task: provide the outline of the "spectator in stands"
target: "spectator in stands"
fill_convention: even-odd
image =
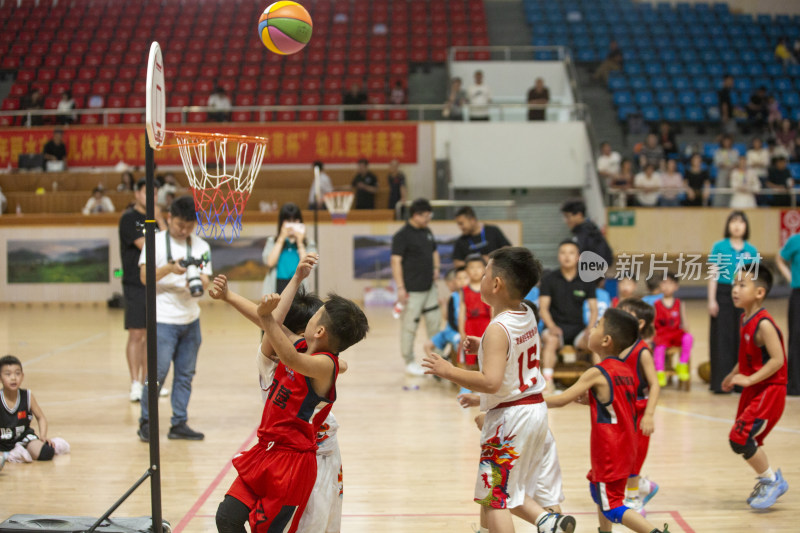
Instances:
[[[770,95],[767,99],[767,121],[770,132],[773,133],[779,129],[783,116],[780,108],[780,104],[774,96]]]
[[[733,146],[733,141],[732,137],[728,135],[723,135],[720,148],[715,152],[713,162],[717,170],[717,174],[715,183],[715,187],[720,188],[729,188],[730,184],[730,172],[737,164],[740,154]],[[729,205],[730,201],[730,193],[714,193],[713,205],[717,207],[725,207]]]
[[[108,196],[106,196],[104,188],[99,185],[93,190],[91,197],[88,200],[82,212],[85,215],[104,213],[110,213],[115,211],[114,205]]]
[[[659,201],[659,205],[667,207],[674,207],[680,205],[681,195],[685,192],[684,177],[677,169],[677,161],[674,159],[667,159],[664,170],[661,174],[661,185],[662,189]]]
[[[767,176],[768,170],[770,163],[770,155],[768,150],[763,145],[763,141],[757,137],[752,140],[751,147],[746,154],[746,159],[748,168],[753,171],[760,180],[765,180]]]
[[[343,104],[347,106],[352,105],[365,105],[367,102],[367,95],[363,92],[360,83],[353,83],[351,86],[349,91],[344,95]],[[363,121],[366,117],[366,111],[362,109],[358,110],[349,109],[344,111],[344,121]]]
[[[731,208],[750,208],[758,206],[756,196],[760,188],[760,183],[757,175],[754,170],[748,168],[746,155],[740,156],[736,167],[732,170],[730,179],[731,183],[731,188],[735,190],[731,198],[730,205]]]
[[[599,80],[606,84],[608,83],[609,74],[613,71],[618,71],[622,69],[623,63],[623,55],[617,42],[612,40],[609,44],[609,51],[605,59],[598,67],[595,71],[593,77],[595,80]]]
[[[609,186],[617,191],[615,195],[614,203],[616,207],[626,207],[631,201],[629,190],[633,185],[634,176],[633,167],[633,162],[629,159],[623,159],[620,165],[619,175],[609,182]]]
[[[774,52],[775,57],[782,62],[784,66],[797,64],[797,60],[788,46],[786,38],[783,37],[779,39]]]
[[[659,140],[657,135],[653,133],[649,133],[646,138],[645,142],[639,153],[639,165],[640,169],[644,169],[647,164],[653,165],[655,169],[660,168],[662,160],[664,160],[664,148],[659,144]]]
[[[454,268],[466,266],[466,256],[473,254],[480,254],[486,259],[491,252],[506,246],[510,246],[510,242],[498,227],[480,222],[472,207],[464,206],[457,211],[455,220],[462,234],[455,240],[452,257]]]
[[[59,113],[57,117],[57,123],[64,125],[72,124],[76,122],[76,115],[70,111],[76,109],[76,104],[69,90],[62,92],[61,99],[58,104],[57,109]]]
[[[59,161],[63,162],[62,171],[66,165],[67,151],[66,146],[63,141],[63,131],[59,129],[54,130],[52,139],[45,144],[43,150],[43,154],[45,162],[52,161]]]
[[[396,105],[405,105],[407,98],[405,89],[404,89],[402,81],[398,79],[391,90],[389,99],[391,104]]]
[[[685,173],[685,183],[687,194],[686,205],[691,206],[702,206],[707,203],[710,190],[710,177],[708,171],[703,168],[702,154],[696,153],[691,156],[689,168]]]
[[[528,91],[527,100],[529,105],[544,106],[548,104],[550,99],[549,90],[545,85],[543,79],[540,77],[535,80],[535,85]],[[545,120],[546,108],[529,108],[528,113],[528,121],[541,121]]]
[[[761,86],[751,95],[747,104],[748,126],[760,132],[766,126],[768,113],[767,100],[767,91],[765,86]]]
[[[794,179],[787,165],[787,158],[780,156],[773,159],[773,166],[770,167],[767,180],[765,184],[768,189],[775,192],[784,193],[789,192],[794,186]],[[775,194],[771,200],[771,205],[776,206],[787,206],[791,205],[791,197],[787,194]]]
[[[159,178],[160,183],[157,200],[157,205],[166,212],[168,212],[171,204],[180,188],[181,188],[173,173],[168,173]]]
[[[387,178],[389,189],[389,195],[388,208],[394,210],[395,210],[397,202],[405,202],[407,197],[406,177],[403,172],[400,171],[398,161],[395,159],[390,162]],[[403,208],[400,213],[404,212],[405,208]]]
[[[734,79],[732,75],[726,74],[723,80],[723,85],[718,94],[718,99],[720,114],[720,123],[722,132],[726,134],[733,134],[736,130],[736,124],[733,117],[734,108],[732,98],[732,90],[734,86]]]
[[[592,221],[586,218],[586,206],[583,200],[579,198],[574,198],[568,200],[563,203],[560,210],[564,221],[567,226],[573,234],[572,240],[578,245],[580,252],[589,251],[601,256],[609,265],[613,262],[613,254],[609,245],[598,226]]]
[[[6,210],[8,204],[7,200],[5,196],[2,192],[2,188],[0,186],[0,214],[4,213]]]
[[[489,110],[489,104],[492,102],[490,89],[483,83],[484,74],[480,69],[474,72],[474,84],[467,88],[467,97],[469,105],[469,115],[471,121],[490,121]]]
[[[622,158],[619,152],[613,151],[610,143],[605,141],[600,144],[600,155],[597,160],[597,167],[598,175],[610,185],[619,177]]]
[[[314,209],[315,207],[319,209],[326,209],[324,200],[324,196],[334,190],[331,180],[328,174],[324,172],[324,164],[320,161],[315,161],[312,166],[312,171],[315,166],[319,169],[319,179],[320,199],[315,198],[317,185],[315,177],[310,188],[308,197],[309,209]]]
[[[782,146],[778,144],[772,137],[767,140],[767,146],[770,156],[770,161],[774,162],[775,159],[779,157],[789,158],[789,154],[787,150]]]
[[[29,94],[22,100],[22,109],[27,110],[36,111],[44,109],[44,102],[43,95],[38,88],[33,88]],[[25,126],[40,126],[44,124],[43,116],[39,115],[33,115],[29,117],[26,116],[24,123]]]
[[[459,121],[463,120],[463,111],[464,107],[467,103],[467,96],[466,92],[462,87],[462,80],[458,77],[454,77],[451,81],[447,100],[444,105],[442,113],[443,117],[450,120]]]
[[[262,287],[262,294],[281,293],[292,278],[299,263],[310,253],[316,253],[316,244],[308,239],[306,229],[300,208],[295,203],[285,203],[280,209],[278,217],[277,236],[269,236],[262,252],[262,259],[267,268],[267,272]]]
[[[672,158],[678,156],[678,145],[676,141],[674,132],[673,132],[669,123],[667,122],[661,122],[659,128],[658,141],[663,150],[665,158]]]
[[[787,154],[789,159],[793,159],[795,157],[795,153],[797,134],[796,130],[792,127],[792,123],[788,118],[784,118],[780,123],[780,127],[775,134],[775,139],[778,145],[784,148]]]
[[[378,191],[378,179],[368,168],[369,163],[367,159],[363,158],[358,161],[358,170],[356,175],[352,181],[351,186],[354,190],[355,196],[355,209],[375,209],[375,195]]]
[[[117,188],[117,192],[127,192],[134,191],[135,180],[134,175],[131,171],[127,170],[121,174],[121,181]]]
[[[634,186],[637,190],[636,195],[636,199],[639,205],[646,207],[653,207],[657,205],[659,200],[659,191],[661,187],[661,180],[654,164],[647,162],[644,167],[644,170],[636,175],[634,179]]]
[[[207,114],[210,121],[225,122],[230,120],[230,113],[232,106],[230,98],[228,97],[224,88],[217,86],[212,92],[208,99],[207,106],[213,110]]]

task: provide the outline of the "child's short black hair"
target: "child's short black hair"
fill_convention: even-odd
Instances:
[[[4,366],[18,365],[22,369],[22,364],[20,360],[16,356],[10,355],[4,355],[0,360],[0,372]]]
[[[306,292],[303,287],[300,287],[295,296],[284,320],[283,325],[295,334],[303,334],[309,321],[323,304],[322,300],[315,294]]]
[[[192,196],[188,195],[184,195],[177,198],[173,201],[170,207],[170,214],[185,221],[196,221],[196,213],[194,200]]]
[[[639,336],[638,320],[629,313],[617,308],[611,308],[606,310],[603,316],[604,326],[604,334],[612,337],[614,354],[617,355],[635,343]]]
[[[475,254],[470,254],[466,256],[465,261],[465,266],[472,262],[480,262],[484,267],[486,266],[486,262],[481,254],[477,253],[473,253]]]
[[[559,251],[561,247],[565,245],[571,245],[576,247],[579,253],[581,252],[580,247],[576,241],[570,238],[562,240],[559,244],[558,247]]]
[[[332,293],[323,304],[325,311],[321,322],[328,331],[332,351],[339,353],[360,341],[365,337],[369,329],[368,321],[363,311],[352,301]]]
[[[581,199],[577,198],[569,199],[563,203],[560,209],[561,213],[573,214],[580,214],[585,216],[586,212],[586,207],[585,202]]]
[[[536,323],[538,324],[540,320],[539,311],[538,307],[535,303],[530,300],[524,298],[523,303],[532,309],[535,319]]]
[[[492,252],[489,257],[492,262],[492,275],[502,278],[505,282],[512,297],[521,299],[525,297],[541,278],[542,272],[541,262],[535,258],[531,251],[523,247],[504,247]]]
[[[655,313],[655,308],[639,298],[627,298],[618,303],[617,308],[631,313],[637,320],[643,320],[644,324],[640,330],[640,334],[641,338],[646,339],[651,338],[655,333],[654,323]]]
[[[466,270],[465,266],[459,266],[454,269],[455,273],[457,274],[461,272],[465,272]]]
[[[456,273],[457,273],[457,269],[453,268],[449,270],[445,273],[444,279],[447,281],[455,279]]]
[[[765,297],[769,294],[773,286],[774,280],[772,273],[762,262],[755,262],[755,264],[742,266],[737,272],[734,279],[738,279],[738,277],[743,275],[749,271],[753,273],[753,282],[757,287],[761,287],[765,289]]]
[[[412,202],[409,208],[409,215],[412,216],[423,213],[431,212],[433,211],[432,207],[430,203],[427,199],[423,198],[418,198]]]
[[[651,292],[659,288],[662,278],[654,276],[649,276],[645,281],[649,292]]]
[[[475,219],[478,217],[472,207],[468,206],[463,206],[456,212],[455,217],[456,218],[460,216],[464,216],[471,219]]]
[[[680,282],[678,277],[675,273],[671,272],[667,272],[662,281],[667,280],[673,281],[674,283],[679,284]]]

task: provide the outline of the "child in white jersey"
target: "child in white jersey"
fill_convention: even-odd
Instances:
[[[481,505],[481,532],[504,533],[514,531],[512,513],[536,525],[540,533],[574,532],[575,518],[546,511],[536,499],[539,479],[545,477],[543,455],[548,434],[547,409],[541,394],[546,385],[540,371],[540,342],[536,319],[532,309],[521,302],[541,276],[541,265],[525,247],[507,247],[492,252],[480,288],[482,300],[493,308],[495,315],[482,338],[470,337],[464,340],[465,348],[477,351],[480,371],[471,371],[457,368],[436,354],[425,356],[423,364],[427,373],[437,375],[480,394],[481,409],[487,411],[481,435],[481,457],[475,490],[475,501]]]
[[[325,420],[316,436],[317,477],[312,492],[298,526],[297,533],[339,533],[341,526],[342,498],[343,493],[341,457],[336,434],[339,426],[332,412]],[[315,295],[297,291],[302,282],[309,274],[317,259],[316,254],[309,254],[299,265],[294,276],[281,295],[281,302],[273,315],[278,322],[282,322],[284,331],[300,353],[305,350],[305,339],[301,336],[309,320],[324,303]],[[245,317],[260,327],[261,323],[257,313],[257,304],[230,290],[225,275],[215,277],[209,293],[212,298],[221,300],[231,305]],[[262,400],[266,401],[267,394],[277,365],[277,357],[273,354],[263,354],[260,344],[256,357]],[[339,359],[340,372],[346,371],[346,363]],[[241,519],[243,525],[247,518],[244,513]]]

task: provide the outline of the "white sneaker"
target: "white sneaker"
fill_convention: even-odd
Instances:
[[[140,382],[136,381],[131,383],[130,394],[130,402],[140,402],[142,394],[143,386]]]
[[[159,393],[159,396],[163,398],[164,397],[168,397],[170,394],[170,389],[166,387],[162,387]]]
[[[61,455],[70,453],[70,445],[63,438],[55,437],[51,439],[56,455]]]
[[[405,370],[406,374],[414,376],[425,376],[425,370],[419,364],[415,362],[411,362],[406,365]]]
[[[627,507],[638,512],[642,509],[643,505],[642,501],[638,498],[630,498],[626,497],[623,501],[623,504]]]

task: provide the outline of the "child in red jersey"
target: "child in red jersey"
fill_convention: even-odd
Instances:
[[[682,302],[673,296],[678,288],[678,278],[672,273],[667,273],[659,286],[664,297],[654,303],[655,317],[654,359],[659,385],[666,386],[665,359],[667,350],[672,347],[681,347],[680,360],[675,369],[680,381],[685,382],[690,379],[689,364],[693,340],[692,334],[688,333],[685,320],[685,310]]]
[[[338,353],[363,339],[368,329],[367,319],[356,304],[333,294],[309,321],[304,333],[308,354],[300,353],[281,329],[272,314],[282,300],[278,294],[264,296],[257,309],[263,330],[262,353],[268,354],[273,350],[280,360],[269,391],[258,433],[258,444],[234,458],[233,464],[239,474],[227,494],[250,509],[249,521],[252,533],[275,531],[292,533],[296,531],[316,478],[316,435],[336,398],[335,384],[339,369]],[[220,532],[242,531],[240,526],[220,520],[218,515],[217,525]]]
[[[623,273],[619,279],[617,286],[617,292],[618,296],[612,298],[612,303],[610,307],[617,308],[620,301],[630,298],[635,298],[637,284],[630,273]]]
[[[649,346],[645,340],[653,335],[654,308],[637,297],[620,301],[618,308],[633,315],[639,323],[639,340],[619,357],[627,363],[637,379],[636,414],[638,425],[636,429],[636,461],[628,479],[625,505],[635,509],[640,509],[649,502],[659,489],[658,484],[640,476],[642,467],[648,452],[650,436],[654,430],[653,418],[660,391],[652,354]]]
[[[747,502],[755,509],[765,509],[773,505],[781,495],[789,489],[780,469],[773,473],[763,446],[764,440],[777,423],[783,413],[787,391],[787,363],[782,334],[769,313],[761,306],[772,286],[772,275],[766,267],[759,265],[755,271],[739,270],[734,279],[732,294],[734,306],[744,310],[741,320],[738,363],[724,379],[722,385],[723,390],[730,391],[737,385],[743,387],[738,407],[736,420],[729,437],[731,447],[735,453],[741,454],[756,473],[758,481]]]
[[[491,320],[491,307],[481,300],[480,287],[485,270],[486,264],[482,256],[477,253],[467,256],[465,268],[469,279],[469,284],[463,288],[458,317],[460,339],[465,339],[469,337],[482,337]],[[466,352],[462,361],[469,368],[476,368],[477,362],[477,354]]]
[[[667,533],[667,526],[662,530],[657,529],[636,511],[624,505],[625,490],[629,474],[633,469],[636,456],[629,451],[636,446],[635,430],[637,423],[634,406],[637,386],[637,378],[628,365],[617,357],[627,349],[635,344],[639,336],[639,324],[633,316],[621,310],[609,309],[591,331],[588,342],[590,350],[600,356],[602,361],[585,372],[574,385],[559,395],[546,397],[547,407],[562,407],[574,401],[588,402],[591,410],[591,469],[587,476],[590,481],[590,491],[597,506],[600,525],[599,533],[612,532],[612,523],[620,523],[639,533]]]

